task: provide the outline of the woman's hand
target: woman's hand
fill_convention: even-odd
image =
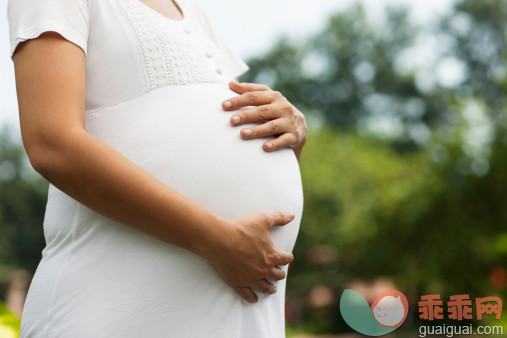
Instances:
[[[282,212],[271,212],[267,213],[260,213],[244,217],[232,219],[223,219],[226,231],[222,235],[223,240],[219,244],[215,243],[207,248],[202,256],[208,260],[224,281],[246,300],[253,303],[257,302],[258,298],[251,288],[261,292],[271,294],[276,292],[276,287],[270,283],[267,279],[275,281],[280,280],[286,277],[285,272],[278,267],[290,263],[294,258],[292,253],[276,249],[269,233],[269,229],[276,225],[280,226],[289,223],[294,217],[294,213]]]
[[[248,139],[275,135],[279,136],[273,140],[266,141],[263,146],[266,151],[273,151],[285,147],[291,147],[294,151],[298,160],[299,160],[302,149],[306,141],[308,131],[305,116],[283,96],[280,92],[271,90],[268,86],[262,84],[246,83],[239,83],[231,80],[229,87],[240,95],[222,102],[222,106],[224,110],[233,110],[247,106],[255,106],[254,108],[236,113],[231,116],[231,124],[234,126],[256,121],[271,120],[256,127],[242,129],[240,133],[243,139]]]

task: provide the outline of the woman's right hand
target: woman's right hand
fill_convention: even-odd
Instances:
[[[258,298],[251,288],[261,292],[271,294],[276,292],[276,288],[267,279],[276,281],[285,278],[286,273],[278,267],[289,263],[294,259],[292,253],[277,249],[272,242],[269,230],[274,226],[283,226],[294,219],[294,214],[290,212],[264,212],[252,215],[233,219],[222,219],[226,226],[227,233],[223,234],[223,240],[221,244],[207,250],[206,258],[224,281],[246,300],[253,303],[257,302]]]

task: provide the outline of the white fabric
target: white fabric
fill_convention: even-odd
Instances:
[[[297,216],[289,224],[271,229],[272,240],[279,249],[292,251],[298,233],[303,207],[303,193],[298,163],[292,149],[286,148],[273,152],[264,151],[261,144],[269,138],[242,140],[238,131],[243,127],[232,127],[228,121],[232,112],[222,111],[222,100],[239,95],[228,88],[227,82],[247,71],[249,67],[229,48],[201,9],[191,0],[177,0],[185,16],[182,21],[170,20],[137,0],[9,0],[8,11],[12,55],[19,42],[39,36],[43,31],[56,31],[86,52],[87,85],[85,111],[85,127],[87,132],[104,141],[165,184],[224,218],[240,217],[263,211],[292,210]],[[274,283],[279,290],[271,296],[255,291],[260,298],[257,304],[247,303],[222,280],[207,261],[189,251],[165,243],[95,212],[50,184],[44,224],[46,243],[41,260],[30,286],[21,321],[21,337],[285,337],[284,303],[286,279]]]

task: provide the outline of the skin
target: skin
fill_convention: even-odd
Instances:
[[[100,214],[170,244],[181,247],[206,259],[225,282],[247,301],[255,303],[258,299],[254,291],[271,294],[277,291],[270,281],[282,280],[287,275],[279,268],[295,259],[292,253],[277,249],[271,239],[269,231],[273,226],[282,226],[293,220],[294,214],[290,211],[264,212],[233,219],[226,219],[218,216],[167,186],[145,171],[108,144],[86,132],[84,126],[84,107],[86,83],[85,55],[83,50],[55,32],[45,32],[38,37],[19,44],[13,57],[23,145],[33,168],[56,187],[77,201]]]
[[[150,7],[164,16],[172,20],[179,20],[183,19],[183,13],[173,1],[148,0],[138,0]]]

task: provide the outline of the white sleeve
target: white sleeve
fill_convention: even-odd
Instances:
[[[87,56],[87,43],[89,31],[88,0],[9,0],[7,7],[7,16],[9,28],[10,47],[11,47],[10,53],[11,59],[19,43],[31,39],[36,38],[45,31],[53,31],[58,33],[66,39],[80,47]]]
[[[210,20],[208,16],[201,7],[194,3],[199,18],[205,30],[208,34],[211,40],[214,41],[221,51],[226,59],[226,62],[232,75],[236,78],[248,71],[249,67],[229,45],[218,31],[213,25]]]

